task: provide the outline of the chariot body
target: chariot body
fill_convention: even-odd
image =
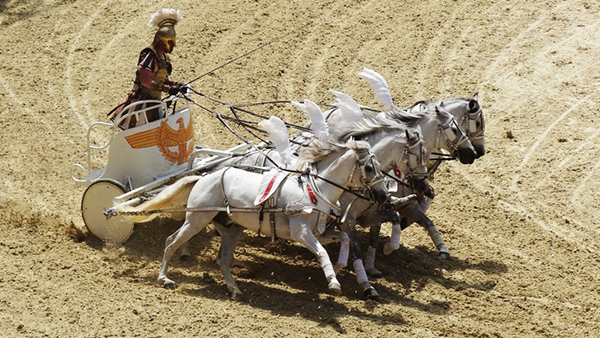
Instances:
[[[83,186],[87,187],[83,195],[81,205],[82,218],[88,230],[101,240],[116,243],[124,243],[134,231],[134,223],[123,217],[105,217],[104,212],[113,206],[115,202],[134,205],[150,198],[169,184],[184,176],[201,171],[205,167],[214,165],[235,153],[245,150],[248,145],[242,144],[226,151],[201,148],[195,146],[193,124],[189,102],[172,96],[165,100],[137,101],[125,107],[117,115],[112,123],[102,122],[93,123],[88,129],[87,136],[86,164],[72,164],[71,176],[74,181]],[[108,149],[108,159],[105,167],[92,170],[92,154]],[[109,141],[102,145],[95,145],[92,141],[92,135],[102,129],[110,129]],[[148,121],[145,113],[152,110],[159,110],[159,120]],[[133,118],[136,122],[134,127],[125,129]],[[178,104],[183,101],[184,105]]]

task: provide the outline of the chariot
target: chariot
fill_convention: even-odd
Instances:
[[[124,217],[106,217],[103,213],[117,202],[135,205],[150,198],[178,179],[190,174],[201,172],[205,167],[212,166],[227,159],[234,154],[246,150],[248,145],[242,144],[225,151],[197,147],[194,143],[193,121],[188,101],[176,96],[172,96],[164,100],[151,100],[135,102],[123,108],[111,122],[94,122],[87,131],[86,164],[73,164],[71,168],[71,176],[74,181],[86,188],[81,201],[81,211],[83,220],[88,230],[95,236],[104,241],[120,244],[126,241],[133,233],[135,224]],[[95,152],[108,151],[107,165],[98,169],[93,169],[92,158]],[[109,132],[108,142],[97,146],[92,140],[93,136],[103,130]],[[147,121],[146,112],[153,110],[159,111],[159,119],[152,121]],[[123,128],[133,119],[138,122],[131,128]]]

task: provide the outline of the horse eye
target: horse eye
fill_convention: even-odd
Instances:
[[[370,173],[374,171],[373,165],[372,164],[368,164],[366,165],[365,166],[365,172]]]

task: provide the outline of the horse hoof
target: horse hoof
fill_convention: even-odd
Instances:
[[[379,300],[379,295],[375,289],[371,286],[363,291],[363,295],[365,299],[370,300]]]
[[[395,246],[386,244],[383,249],[383,252],[385,256],[389,255],[394,251],[399,249],[399,246]]]
[[[379,270],[374,268],[370,269],[366,269],[368,270],[366,271],[368,275],[369,276],[373,278],[379,278],[383,277],[383,273]]]
[[[240,302],[244,300],[244,295],[240,292],[233,292],[231,296],[231,298],[233,301]]]
[[[438,259],[445,260],[449,260],[450,258],[450,253],[448,252],[439,252],[438,257],[440,258]]]
[[[180,260],[180,261],[184,261],[186,262],[191,260],[191,255],[185,255],[183,254],[179,256]]]
[[[340,271],[345,268],[345,265],[338,263],[337,262],[334,266],[334,271],[336,275],[339,274]]]
[[[172,290],[176,289],[176,283],[174,281],[170,280],[167,280],[163,282],[163,288],[167,289]]]
[[[330,282],[328,286],[330,292],[335,295],[341,295],[342,293],[341,285],[337,282]]]

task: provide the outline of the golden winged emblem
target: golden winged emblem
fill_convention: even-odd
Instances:
[[[162,121],[159,127],[149,130],[128,136],[125,138],[132,148],[136,149],[157,146],[161,152],[164,158],[171,162],[179,164],[187,162],[194,148],[193,135],[193,125],[190,120],[189,126],[185,127],[183,118],[180,118],[175,121],[179,126],[177,130],[168,125],[165,119]],[[170,150],[169,147],[174,147],[177,146],[177,151]],[[190,144],[187,143],[191,140]]]

